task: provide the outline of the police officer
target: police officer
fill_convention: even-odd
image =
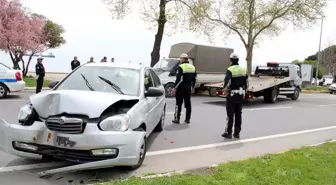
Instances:
[[[37,59],[37,63],[35,67],[36,77],[37,82],[36,89],[36,93],[37,95],[40,91],[41,92],[43,85],[45,73],[45,69],[42,63],[43,59],[44,58],[40,57]]]
[[[176,97],[176,104],[174,118],[173,123],[178,124],[180,123],[180,118],[183,101],[185,105],[186,111],[185,123],[190,123],[191,113],[191,93],[194,92],[195,85],[196,81],[196,71],[194,66],[188,62],[188,55],[184,53],[182,53],[180,57],[180,64],[177,69],[176,74],[176,79],[173,91]]]
[[[227,93],[226,109],[227,111],[227,121],[225,131],[222,135],[222,137],[230,139],[232,138],[232,136],[238,139],[240,138],[240,134],[242,122],[242,106],[244,99],[245,92],[248,87],[248,78],[245,68],[240,67],[238,63],[239,59],[237,54],[232,53],[230,56],[231,66],[227,69],[226,74],[224,81],[224,89]],[[234,129],[234,134],[233,131],[233,120],[235,120]]]

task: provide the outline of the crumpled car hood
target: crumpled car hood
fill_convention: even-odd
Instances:
[[[34,95],[30,97],[30,101],[38,114],[41,118],[46,118],[52,115],[57,115],[62,113],[73,114],[83,114],[89,116],[89,118],[95,118],[99,117],[104,110],[114,103],[120,100],[126,100],[137,99],[136,97],[124,95],[120,95],[112,93],[99,92],[95,91],[87,91],[65,90],[58,90],[52,91],[42,92],[38,94]]]

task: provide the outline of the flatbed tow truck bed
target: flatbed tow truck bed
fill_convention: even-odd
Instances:
[[[245,97],[246,101],[254,98],[255,97],[264,96],[265,103],[272,103],[276,102],[277,96],[280,95],[284,95],[293,100],[297,100],[299,96],[300,90],[300,83],[294,81],[292,77],[298,74],[295,71],[296,66],[293,65],[288,67],[288,71],[286,71],[287,75],[283,75],[282,69],[273,70],[270,66],[270,69],[264,70],[264,72],[271,75],[251,75],[248,80],[249,86],[246,92]],[[227,97],[223,90],[224,82],[208,84],[204,86],[213,90],[210,91],[215,91],[216,96],[223,97]],[[282,75],[277,75],[280,71]],[[274,63],[271,64],[274,65]]]

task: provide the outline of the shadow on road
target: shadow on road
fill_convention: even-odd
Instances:
[[[22,96],[15,94],[11,94],[7,95],[8,96],[4,99],[2,99],[2,100],[6,101],[4,100],[13,100],[22,98]],[[0,99],[0,103],[1,101]]]

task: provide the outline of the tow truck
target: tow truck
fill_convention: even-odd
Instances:
[[[293,100],[297,100],[300,94],[302,86],[302,77],[300,68],[298,65],[292,64],[272,62],[268,62],[266,66],[257,66],[253,75],[250,75],[248,81],[249,85],[244,97],[246,101],[263,96],[265,103],[276,103],[278,95],[282,95]],[[207,87],[216,89],[216,96],[221,97],[227,97],[227,92],[223,91],[224,81],[219,83],[211,84],[204,85]]]

